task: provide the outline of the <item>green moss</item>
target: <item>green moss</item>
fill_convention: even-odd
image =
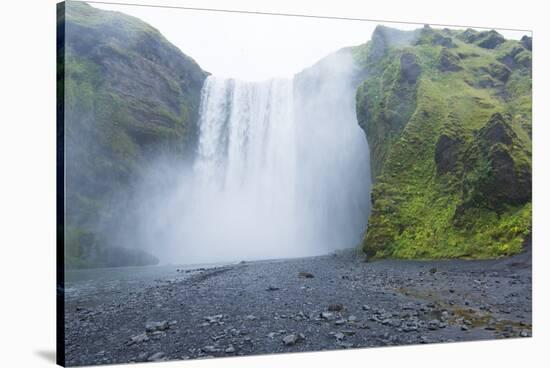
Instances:
[[[413,46],[394,47],[386,50],[377,63],[366,63],[367,78],[357,91],[357,119],[366,132],[371,152],[374,183],[372,195],[373,207],[362,249],[371,257],[427,258],[490,258],[520,252],[523,239],[531,229],[530,178],[531,173],[530,122],[531,90],[530,73],[522,69],[509,70],[498,61],[510,48],[519,46],[517,42],[500,42],[494,33],[457,38],[460,33],[427,29]],[[481,140],[478,132],[486,127],[494,114],[499,111],[507,114],[512,143],[506,145]],[[403,53],[414,53],[422,70],[418,80],[408,91],[399,87],[399,59]],[[457,161],[452,171],[437,171],[435,159],[436,144],[443,134],[455,140],[453,152]],[[446,47],[451,47],[454,62],[460,61],[460,67],[449,71],[441,67],[441,54]],[[513,190],[497,183],[494,178],[504,178],[514,185]],[[498,44],[494,49],[488,48],[490,38]],[[366,58],[359,50],[354,52],[369,61],[367,44]],[[484,80],[491,80],[491,85],[483,84]]]

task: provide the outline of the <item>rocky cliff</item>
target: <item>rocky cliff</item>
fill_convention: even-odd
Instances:
[[[520,251],[524,240],[531,231],[531,38],[525,37],[519,41],[507,40],[495,31],[433,29],[427,26],[414,32],[404,32],[378,26],[368,44],[354,48],[356,61],[364,68],[367,78],[358,88],[356,97],[358,122],[365,131],[370,145],[372,170],[375,183],[372,192],[372,210],[363,244],[364,251],[371,257],[428,258],[446,258],[450,257],[483,258],[512,254]]]
[[[65,36],[58,57],[58,82],[64,85],[65,183],[66,218],[65,229],[65,244],[66,262],[69,267],[111,266],[155,263],[154,257],[134,248],[132,244],[113,243],[104,224],[118,217],[121,206],[113,198],[120,192],[126,191],[139,177],[147,162],[158,155],[192,158],[196,143],[197,131],[196,125],[202,85],[207,74],[193,60],[167,41],[157,30],[136,18],[116,12],[100,10],[80,2],[68,2],[58,10],[58,34]]]

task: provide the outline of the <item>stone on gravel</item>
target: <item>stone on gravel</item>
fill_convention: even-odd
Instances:
[[[344,333],[340,332],[338,332],[334,334],[334,338],[335,337],[337,341],[340,341],[344,339],[345,337]]]
[[[205,316],[204,319],[209,323],[219,323],[223,317],[223,315],[221,314],[217,314],[219,315]]]
[[[146,332],[164,331],[165,330],[169,329],[169,324],[167,321],[163,321],[161,322],[147,322],[145,326]]]
[[[320,314],[320,318],[323,319],[328,320],[332,318],[333,317],[333,313],[327,312],[321,312]]]
[[[201,350],[205,353],[215,353],[221,351],[217,347],[212,345],[208,345],[201,348]]]
[[[130,342],[131,344],[135,343],[139,343],[148,341],[149,339],[148,335],[145,333],[141,333],[141,334],[131,337]]]
[[[233,346],[229,346],[229,347],[225,349],[225,353],[235,353],[236,349]]]
[[[302,278],[306,278],[311,279],[309,278],[314,278],[314,275],[312,273],[306,272],[299,272],[298,276]]]
[[[166,354],[163,352],[158,352],[148,357],[147,361],[152,362],[156,361],[165,360]]]
[[[336,304],[330,304],[328,307],[328,311],[333,312],[339,312],[343,310],[343,305],[338,303],[334,303]]]
[[[284,345],[289,346],[295,345],[297,343],[304,340],[305,338],[305,336],[301,333],[295,334],[297,333],[293,333],[283,337],[282,342],[283,340]]]
[[[432,320],[428,322],[428,329],[431,330],[435,330],[439,329],[439,324],[441,323],[437,320]]]
[[[266,288],[266,291],[275,291],[279,290],[279,288],[274,286],[268,286],[270,287]]]

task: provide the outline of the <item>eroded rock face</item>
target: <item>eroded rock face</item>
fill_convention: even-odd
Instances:
[[[439,59],[440,63],[440,65],[439,69],[443,71],[449,72],[458,71],[462,69],[460,65],[460,59],[454,54],[445,48],[441,50]]]
[[[522,44],[527,50],[532,51],[532,37],[530,37],[525,35],[521,38],[521,42]]]
[[[530,56],[529,59],[529,63],[527,63],[522,59],[526,58],[530,54],[523,47],[517,46],[514,47],[508,52],[499,58],[500,63],[501,62],[509,68],[512,69],[524,67],[530,67]]]
[[[486,31],[479,32],[472,29],[467,29],[459,36],[463,41],[469,43],[473,43],[483,48],[490,49],[494,49],[499,45],[505,42],[504,37],[494,30]]]
[[[531,199],[531,174],[530,169],[523,168],[516,164],[513,158],[507,149],[501,144],[494,145],[489,154],[488,158],[491,164],[491,171],[488,182],[481,188],[487,197],[492,207],[499,207],[506,203],[514,205],[525,203]]]
[[[494,78],[502,82],[506,82],[509,78],[511,74],[511,72],[507,67],[502,64],[498,63],[494,63],[489,65],[487,69],[488,73]]]
[[[401,78],[409,84],[415,84],[421,72],[420,66],[415,55],[411,53],[403,53],[400,60],[401,70]]]
[[[480,33],[485,35],[484,36],[478,44],[478,46],[483,47],[481,48],[493,49],[505,41],[504,37],[497,32],[493,30],[491,30],[486,33],[482,32]]]
[[[517,136],[503,115],[499,113],[494,113],[488,121],[487,125],[480,130],[479,135],[490,146],[499,143],[506,145],[510,145]]]
[[[437,174],[442,175],[449,172],[453,172],[455,170],[457,163],[460,159],[460,150],[462,143],[461,139],[456,138],[443,134],[439,138],[436,144],[434,160],[435,159]]]
[[[523,162],[521,158],[523,154],[520,147],[518,138],[511,125],[511,116],[495,113],[491,117],[485,127],[480,130],[474,142],[473,149],[479,152],[473,164],[466,174],[476,179],[465,183],[465,199],[463,204],[457,209],[456,218],[460,218],[470,207],[486,207],[497,211],[507,205],[518,205],[523,204],[531,200],[531,167],[529,162]]]
[[[128,189],[140,178],[148,163],[159,156],[191,158],[194,153],[198,135],[197,120],[202,84],[207,75],[195,61],[166,40],[157,30],[136,18],[119,13],[100,10],[82,2],[66,3],[58,17],[58,29],[65,29],[63,71],[58,82],[64,86],[66,205],[66,250],[68,267],[96,267],[152,264],[158,262],[154,256],[135,249],[141,247],[123,237],[115,239],[125,226],[119,223],[126,213],[123,200],[116,200],[121,192],[128,193]]]

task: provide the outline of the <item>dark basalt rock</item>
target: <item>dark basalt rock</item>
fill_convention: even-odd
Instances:
[[[403,53],[400,60],[401,75],[401,79],[409,84],[415,84],[419,75],[420,75],[421,71],[420,65],[418,64],[417,59],[415,55],[411,53]]]
[[[471,28],[468,28],[458,36],[458,38],[467,43],[473,43],[476,39],[478,36],[479,32]]]
[[[458,71],[462,69],[463,68],[459,65],[460,63],[460,59],[453,53],[446,49],[442,49],[440,53],[439,61],[440,61],[439,69],[443,71],[449,72]]]
[[[432,41],[432,44],[442,46],[447,48],[451,48],[456,47],[451,38],[449,37],[442,36],[441,34],[435,34]]]
[[[494,63],[489,65],[487,71],[492,77],[497,79],[502,82],[506,82],[509,78],[511,74],[511,72],[507,67],[502,64],[498,63]]]
[[[417,45],[424,44],[436,46],[440,46],[448,48],[456,47],[451,37],[448,37],[451,35],[449,30],[445,31],[437,31],[426,25],[420,32],[419,36],[415,43]],[[444,34],[450,35],[446,37]]]
[[[489,49],[493,49],[497,47],[499,45],[505,42],[505,41],[504,37],[497,32],[493,30],[486,32],[482,32],[479,34],[484,36],[481,39],[477,44],[479,46],[483,48]]]
[[[505,42],[504,37],[494,30],[478,32],[474,30],[469,28],[462,33],[458,37],[462,40],[467,43],[472,43],[476,44],[480,47],[488,49],[494,49],[499,45]]]
[[[528,53],[525,49],[519,46],[516,46],[511,49],[508,53],[499,58],[499,61],[511,69],[518,68],[516,67],[522,66],[521,61],[521,55],[519,58],[519,64],[516,60],[516,56],[524,52]]]
[[[532,51],[532,37],[526,36],[526,35],[522,37],[520,41],[521,43],[527,50]]]
[[[508,205],[520,205],[531,200],[531,168],[529,163],[514,160],[513,154],[518,148],[513,145],[519,138],[510,125],[510,116],[494,113],[486,125],[477,134],[472,149],[478,152],[474,162],[469,163],[466,175],[474,179],[466,181],[464,185],[464,202],[455,210],[454,223],[458,226],[463,226],[465,216],[470,208],[483,207],[498,211]]]
[[[491,164],[491,173],[486,185],[481,188],[487,197],[491,206],[500,207],[503,203],[507,203],[515,205],[525,203],[529,201],[531,197],[531,171],[516,167],[512,157],[506,148],[497,143],[491,150],[488,157]]]
[[[514,58],[514,63],[517,65],[527,68],[531,68],[532,62],[531,54],[529,51],[523,50],[515,55]]]
[[[479,132],[479,136],[485,140],[489,145],[493,145],[499,143],[506,145],[511,145],[513,141],[517,136],[503,115],[499,113],[496,113],[491,116],[486,126],[482,128]]]
[[[460,149],[463,143],[460,139],[456,138],[443,134],[439,138],[436,144],[434,160],[435,159],[437,174],[442,175],[446,173],[454,171],[460,158]]]

